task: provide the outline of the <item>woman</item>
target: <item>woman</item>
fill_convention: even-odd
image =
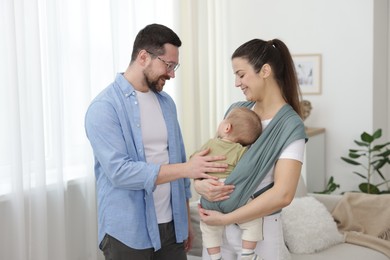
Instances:
[[[209,225],[226,225],[222,248],[222,258],[225,260],[240,259],[241,251],[240,231],[236,224],[264,217],[263,229],[264,239],[258,243],[255,252],[261,258],[269,260],[282,259],[286,249],[284,243],[280,214],[280,210],[291,203],[294,196],[299,179],[303,160],[306,137],[303,123],[300,117],[300,91],[291,55],[286,45],[281,41],[277,39],[266,41],[255,39],[242,44],[232,55],[232,65],[236,79],[234,84],[242,89],[247,101],[235,105],[251,107],[260,117],[262,121],[264,133],[267,131],[275,136],[277,131],[284,135],[294,136],[277,151],[266,151],[271,157],[268,163],[272,166],[267,168],[263,178],[257,186],[257,190],[266,190],[248,203],[228,213],[224,214],[214,210],[198,209],[202,221]],[[209,201],[221,201],[233,195],[231,185],[223,185],[213,179],[195,180],[195,190]],[[275,118],[287,120],[287,126],[289,121],[281,111],[289,110],[289,117],[295,118],[297,125],[294,129],[286,127],[275,128]],[[267,142],[267,137],[262,135],[251,148],[254,154],[263,154],[262,144]],[[206,251],[203,252],[204,259],[209,259]],[[249,172],[251,167],[251,160],[247,161]],[[260,173],[264,168],[255,168],[256,170]],[[261,157],[252,161],[261,161]]]

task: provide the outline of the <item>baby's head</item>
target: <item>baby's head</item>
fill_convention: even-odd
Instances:
[[[222,138],[227,139],[233,142],[237,142],[244,146],[250,145],[255,142],[260,135],[262,131],[262,126],[261,121],[258,115],[253,111],[245,107],[236,107],[231,110],[225,118],[220,124],[218,128],[218,136]]]

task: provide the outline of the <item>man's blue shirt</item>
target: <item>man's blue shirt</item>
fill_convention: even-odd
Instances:
[[[98,238],[100,243],[106,233],[114,237],[130,247],[137,249],[153,248],[157,250],[161,248],[159,232],[153,198],[153,192],[160,166],[156,164],[146,163],[146,159],[141,135],[140,114],[136,92],[131,84],[119,72],[114,82],[101,92],[92,102],[88,109],[85,119],[86,133],[94,151],[95,163],[95,170],[98,210]],[[171,97],[165,92],[156,93],[162,110],[168,133],[169,164],[185,162],[186,158],[182,136],[177,117],[176,107]],[[177,242],[183,242],[188,236],[188,216],[186,202],[191,196],[189,179],[179,179],[171,183],[171,204]]]

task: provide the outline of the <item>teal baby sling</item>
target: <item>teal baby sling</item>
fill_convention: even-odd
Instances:
[[[227,178],[224,184],[235,184],[235,190],[230,194],[230,198],[226,200],[218,202],[212,202],[208,201],[202,197],[201,202],[202,207],[207,209],[216,210],[224,213],[228,213],[246,204],[251,196],[253,195],[256,189],[275,163],[284,149],[293,142],[300,139],[305,139],[307,142],[303,121],[293,109],[290,105],[286,104],[280,109],[264,130],[260,136],[255,142],[241,158],[235,168]],[[227,114],[233,107],[242,106],[250,108],[254,106],[254,102],[238,102],[234,104],[228,109]]]

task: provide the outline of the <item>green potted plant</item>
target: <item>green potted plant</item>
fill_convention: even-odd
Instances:
[[[334,178],[332,175],[329,179],[326,187],[325,190],[319,192],[315,192],[313,193],[320,194],[329,194],[333,193],[336,189],[340,188],[340,185],[334,182]]]
[[[341,159],[351,165],[358,166],[361,170],[360,172],[354,171],[352,172],[359,176],[366,180],[358,185],[361,192],[372,194],[390,193],[390,189],[389,184],[390,180],[387,180],[382,173],[381,170],[386,164],[390,164],[390,152],[389,148],[390,142],[387,142],[383,144],[374,144],[374,142],[382,136],[382,129],[378,129],[371,135],[365,132],[362,133],[360,137],[361,141],[354,140],[355,144],[359,146],[359,149],[349,149],[348,157],[341,157]],[[381,178],[382,182],[375,184],[372,183],[372,178],[374,174],[378,174]],[[378,188],[383,185],[387,188],[382,189]]]

